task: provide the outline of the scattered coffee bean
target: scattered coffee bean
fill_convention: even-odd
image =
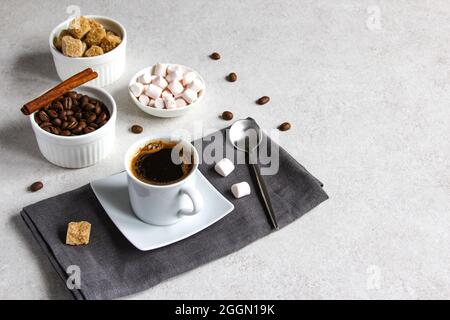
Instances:
[[[283,123],[279,126],[279,130],[282,131],[286,131],[290,129],[291,128],[291,124],[289,122],[285,122]]]
[[[233,72],[231,73],[227,76],[227,80],[230,82],[235,82],[237,79],[237,74]]]
[[[29,190],[33,192],[35,192],[43,188],[43,183],[39,181],[37,181],[30,185]]]
[[[267,96],[263,96],[256,101],[258,103],[256,104],[263,105],[269,102],[270,101],[270,97]]]
[[[219,53],[217,52],[213,52],[210,56],[211,59],[215,60],[219,60],[221,57]]]
[[[226,120],[227,121],[232,120],[233,118],[233,113],[229,111],[224,111],[222,114],[222,119]]]
[[[139,134],[143,132],[143,127],[139,125],[134,125],[131,127],[131,131],[136,134]]]
[[[34,114],[34,119],[39,126],[44,130],[55,135],[70,136],[74,135],[87,134],[94,131],[102,126],[108,121],[110,116],[109,111],[105,105],[99,100],[71,91],[56,99]]]

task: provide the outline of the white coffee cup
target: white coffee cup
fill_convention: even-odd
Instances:
[[[133,144],[126,153],[124,161],[127,174],[129,196],[132,208],[138,218],[147,223],[157,225],[169,225],[178,222],[183,216],[196,214],[201,211],[203,204],[203,199],[196,187],[196,171],[198,168],[199,157],[196,148],[190,143],[183,140],[173,140],[169,137],[151,136],[142,139]],[[188,175],[181,180],[168,184],[152,184],[139,180],[133,173],[131,169],[131,162],[141,148],[153,141],[178,142],[176,147],[182,147],[191,152],[193,160],[193,166]],[[186,198],[192,202],[192,206],[186,206]]]

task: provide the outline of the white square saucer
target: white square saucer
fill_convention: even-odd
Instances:
[[[138,249],[144,251],[155,249],[168,245],[186,238],[210,226],[228,214],[234,209],[234,205],[215,189],[213,185],[197,170],[197,187],[204,200],[204,208],[196,215],[183,217],[180,221],[172,225],[166,226],[158,226],[145,223],[135,216],[130,205],[128,192],[126,171],[121,173],[91,182],[91,186],[100,203],[108,215],[116,226],[129,241]],[[187,197],[186,204],[192,206]]]

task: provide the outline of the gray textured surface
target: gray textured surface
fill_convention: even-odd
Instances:
[[[77,1],[84,14],[101,14],[119,19],[129,31],[128,68],[122,79],[108,88],[118,102],[119,113],[117,146],[111,156],[96,166],[80,170],[68,170],[55,167],[41,157],[26,118],[19,113],[19,106],[58,81],[47,44],[48,34],[55,25],[67,17],[66,8],[73,1],[3,1],[1,6],[0,65],[1,80],[0,155],[0,298],[68,298],[50,264],[32,239],[19,217],[22,206],[82,185],[91,180],[122,170],[122,156],[128,145],[138,138],[127,130],[132,123],[144,124],[146,134],[177,127],[192,129],[192,122],[199,120],[211,127],[221,128],[226,124],[216,116],[225,109],[231,109],[237,117],[254,116],[264,128],[272,128],[284,120],[292,121],[293,129],[283,134],[280,143],[299,161],[325,183],[330,200],[292,225],[230,256],[163,283],[131,298],[165,299],[196,298],[450,298],[450,139],[449,83],[450,51],[450,4],[446,1],[323,1],[264,2],[246,1],[193,1],[188,5],[180,1],[109,1]],[[197,69],[207,81],[208,91],[203,107],[182,118],[167,120],[151,118],[139,111],[129,99],[126,88],[129,79],[138,69],[159,61],[182,63]],[[32,195],[25,189],[31,182],[42,179],[46,188]],[[252,101],[264,94],[270,95],[273,101],[264,107],[256,106]],[[237,71],[239,80],[231,85],[222,79],[230,71]],[[219,61],[208,60],[207,55],[217,49],[224,58]],[[368,18],[376,13],[380,8],[380,28]]]

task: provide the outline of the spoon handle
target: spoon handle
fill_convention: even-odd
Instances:
[[[265,182],[260,172],[259,167],[257,164],[249,164],[252,168],[254,172],[260,192],[263,199],[266,211],[266,213],[274,229],[278,230],[279,228],[273,208],[270,199]]]

